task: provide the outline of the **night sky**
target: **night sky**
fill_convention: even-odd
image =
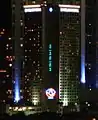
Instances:
[[[12,0],[2,0],[2,3],[0,0],[0,28],[11,28],[11,2],[10,1]]]

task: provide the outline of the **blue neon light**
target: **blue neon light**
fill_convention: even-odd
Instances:
[[[49,44],[48,49],[48,64],[49,70],[51,73],[52,69],[52,44]]]
[[[86,56],[82,55],[81,60],[81,83],[85,84],[86,83],[85,76],[85,57]]]
[[[19,90],[19,88],[17,86],[15,89],[15,95],[14,102],[18,103],[20,99]]]
[[[51,6],[49,9],[49,12],[53,12],[53,8]]]
[[[18,103],[20,99],[20,89],[19,85],[20,87],[19,80],[19,71],[16,70],[15,73],[15,91],[14,98],[14,102]]]

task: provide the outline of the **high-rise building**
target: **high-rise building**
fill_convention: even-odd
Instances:
[[[31,5],[31,9],[29,5],[25,5],[24,7],[25,15],[25,37],[24,42],[25,53],[24,51],[25,59],[25,67],[24,71],[26,71],[25,76],[26,74],[25,79],[27,80],[26,84],[27,90],[24,91],[29,92],[30,89],[30,93],[31,93],[29,97],[31,102],[35,105],[43,104],[45,106],[49,107],[47,103],[48,102],[49,104],[49,102],[45,93],[48,88],[53,88],[57,91],[59,91],[60,90],[56,90],[60,87],[58,86],[59,80],[59,76],[58,78],[59,72],[59,29],[59,7],[55,5],[50,5],[50,4],[46,6],[38,4],[39,5]],[[55,22],[55,17],[58,20],[56,21]],[[27,87],[27,83],[27,82],[29,83]],[[28,97],[28,95],[26,99],[27,101]],[[31,44],[31,48],[30,46]],[[29,57],[29,61],[28,59]],[[28,89],[29,87],[29,91]]]
[[[64,103],[64,105],[68,105],[70,103],[74,103],[74,104],[79,102],[79,98],[78,94],[79,92],[80,68],[80,21],[79,6],[76,6],[76,7],[78,11],[76,12],[61,12],[60,15],[60,31],[59,48],[59,91],[60,89],[59,93],[60,101]]]
[[[96,56],[97,58],[97,32],[96,25],[97,27],[96,23],[97,24],[96,20],[97,21],[96,13],[97,5],[97,1],[95,0],[90,0],[92,1],[86,0],[85,1],[85,3],[82,3],[85,5],[81,5],[85,7],[82,9],[84,18],[82,17],[84,20],[85,21],[81,23],[85,23],[81,25],[82,28],[84,24],[85,37],[84,35],[85,39],[84,37],[85,41],[85,49],[82,50],[85,50],[85,81],[81,81],[85,83],[85,87],[90,89],[93,88],[97,88],[97,66],[96,68],[97,61]]]
[[[44,58],[43,65],[43,72],[44,70],[43,79],[43,84],[44,88],[49,88],[49,86],[53,88],[57,91],[58,95],[57,95],[61,102],[63,102],[63,105],[68,105],[68,103],[75,103],[79,102],[78,93],[79,91],[78,86],[79,88],[80,69],[80,16],[79,12],[80,6],[77,6],[57,5],[57,8],[54,7],[53,4],[47,4],[47,6],[42,7],[42,11],[40,7],[39,6],[39,11],[41,10],[43,16],[42,17],[42,25],[43,23],[42,30],[42,34],[43,53],[45,60]],[[28,7],[27,9],[25,5],[25,12],[34,12],[34,6],[31,5],[31,6],[26,6]],[[52,44],[56,46],[55,49],[53,48]],[[59,43],[56,41],[54,40],[57,39],[58,39]],[[66,44],[66,39],[68,39],[67,43]],[[55,65],[54,63],[51,63],[55,61]],[[29,8],[32,6],[32,8],[32,9]],[[75,40],[76,38],[76,42],[75,44]],[[56,86],[57,88],[53,87]],[[38,8],[35,9],[38,10]],[[55,22],[53,22],[54,19]],[[74,60],[74,62],[71,61]],[[67,60],[68,62],[68,63],[66,62]],[[56,79],[56,81],[53,80]],[[55,37],[57,38],[52,38]],[[74,43],[73,41],[74,38]],[[52,54],[53,51],[53,56]],[[53,59],[54,61],[51,60]],[[54,74],[49,74],[52,73]],[[73,85],[73,90],[72,88]],[[44,95],[44,90],[43,93]],[[55,19],[54,17],[55,15]],[[69,29],[69,33],[68,31]],[[60,33],[60,37],[59,35]],[[49,55],[48,53],[49,51]],[[75,63],[76,61],[76,65]],[[77,64],[77,68],[76,66]],[[53,72],[52,70],[53,68]],[[69,76],[68,74],[69,72]],[[67,75],[67,79],[66,77]]]
[[[98,59],[97,61],[98,56],[97,58],[98,54],[98,28],[96,27],[96,88],[98,88],[98,65],[97,67],[98,63]],[[98,1],[96,0],[96,4],[94,5],[96,5],[95,12],[96,13],[95,17],[96,19],[95,18],[96,22],[96,26],[98,25],[98,16],[96,12],[98,9]]]
[[[83,61],[81,65],[83,66],[81,66],[83,73],[82,71],[83,75],[82,73],[83,77],[83,79],[81,80],[83,84],[82,84],[83,86],[81,88],[81,98],[80,96],[81,102],[85,102],[85,104],[88,104],[90,102],[94,102],[94,104],[96,100],[97,102],[97,98],[95,96],[95,92],[97,95],[98,90],[97,89],[98,86],[97,75],[98,77],[97,72],[97,67],[98,69],[97,64],[97,36],[98,32],[97,27],[96,27],[98,23],[96,22],[98,21],[96,10],[97,12],[97,7],[98,5],[97,0],[85,0],[83,1],[82,2],[82,7],[81,5],[82,12],[81,17],[82,15],[81,24],[81,29],[82,27],[81,32],[82,30],[81,35],[81,46],[85,46],[84,47],[85,48],[81,50],[84,50],[82,51],[82,55],[85,55],[83,59],[82,59]],[[82,48],[84,48],[82,47],[80,47]],[[88,103],[87,102],[88,100]]]
[[[43,104],[44,102],[46,107],[47,105],[48,109],[50,106],[52,110],[53,106],[54,103],[54,109],[56,105],[58,100],[59,100],[59,14],[60,10],[58,5],[52,4],[47,4],[47,6],[42,6],[42,14],[43,14],[42,18],[43,26],[42,25],[43,32],[42,36],[43,44],[43,69],[44,67],[43,72],[44,72],[43,77],[44,77],[43,80]],[[54,96],[51,95],[54,94]]]
[[[25,0],[23,4],[22,1],[12,0],[12,21],[13,19],[12,25],[13,31],[12,29],[13,35],[12,33],[14,55],[15,57],[13,64],[13,72],[14,94],[14,98],[15,102],[19,102],[21,98],[25,102],[31,102],[35,105],[39,105],[43,104],[47,108],[54,105],[59,101],[63,103],[63,106],[67,106],[71,103],[75,105],[79,103],[79,99],[78,92],[79,94],[80,72],[80,56],[81,58],[80,49],[81,42],[80,37],[80,5],[79,1],[74,1],[66,2],[58,1],[46,2],[38,1],[34,2]]]
[[[43,77],[42,74],[42,12],[38,11],[40,12],[25,12],[24,19],[25,26],[24,37],[24,46],[23,44],[24,52],[24,60],[23,65],[24,63],[23,67],[24,66],[23,70],[24,78],[23,80],[24,84],[24,98],[25,102],[32,102],[32,104],[36,105],[40,104],[41,98],[41,89]]]
[[[24,25],[23,21],[24,23],[23,19],[24,15],[23,15],[24,13],[22,3],[23,5],[23,1],[22,0],[16,1],[18,0],[12,0],[12,34],[13,50],[13,54],[15,57],[14,61],[13,62],[12,71],[12,75],[13,91],[13,96],[14,102],[17,102],[21,100],[22,98],[22,93],[21,95],[22,91],[21,87],[22,85],[22,72],[23,70],[22,71],[23,64],[22,66],[23,62],[23,59],[24,57],[22,53],[23,51],[23,46],[22,48],[23,42]]]
[[[84,10],[84,14],[83,14],[85,22],[83,23],[85,23],[84,27],[85,35],[85,80],[84,84],[85,83],[82,88],[84,88],[81,91],[81,101],[88,101],[93,102],[97,101],[97,98],[94,96],[96,91],[97,94],[98,90],[97,89],[98,85],[97,76],[98,78],[97,71],[97,36],[98,32],[97,27],[96,27],[98,23],[97,22],[98,20],[97,16],[97,12],[96,14],[98,4],[96,0],[85,0],[85,8],[81,10]]]
[[[11,104],[12,96],[12,79],[11,81],[12,77],[12,63],[13,59],[12,52],[12,47],[11,38],[9,36],[9,30],[5,29],[0,29],[0,87],[1,91],[0,92],[1,96],[0,99],[0,103],[8,103],[10,102]]]
[[[91,1],[87,0],[86,1],[86,11],[85,18],[86,24],[85,28],[86,36],[85,35],[86,43],[86,55],[85,53],[86,57],[86,62],[85,60],[86,64],[86,87],[90,89],[91,88],[96,88],[98,86],[97,79],[97,73],[96,75],[97,69],[96,64],[97,60],[96,58],[97,52],[96,47],[97,49],[97,44],[96,37],[97,33],[96,28],[96,19],[97,21],[96,15],[96,11],[95,13],[96,9],[96,1],[92,0]]]
[[[0,5],[0,14],[2,17],[2,19],[0,19],[0,113],[4,113],[6,109],[6,105],[7,103],[11,103],[12,101],[12,69],[11,71],[12,65],[12,45],[10,37],[10,26],[11,28],[10,19],[10,15],[8,9],[10,10],[9,8],[10,6],[8,0],[6,4],[6,6],[5,3],[6,2],[2,1],[2,5]],[[5,10],[3,10],[3,9],[4,5],[5,7]],[[4,16],[3,18],[3,14],[5,14]]]

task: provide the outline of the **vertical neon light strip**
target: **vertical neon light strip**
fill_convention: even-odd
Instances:
[[[19,81],[20,77],[20,72],[19,67],[15,66],[15,91],[14,102],[18,103],[20,99],[20,79]],[[16,61],[16,65],[18,61],[16,59],[15,63]]]
[[[24,35],[24,26],[21,26],[20,24],[20,20],[23,20],[24,12],[22,15],[22,13],[24,9],[20,9],[23,7],[22,2],[23,4],[22,0],[11,0],[12,2],[11,1],[12,7],[15,2],[15,9],[12,9],[12,23],[13,23],[14,22],[14,26],[13,24],[12,24],[12,28],[15,28],[13,29],[12,30],[12,37],[13,41],[12,39],[13,43],[12,41],[13,46],[13,50],[15,58],[13,62],[13,72],[12,70],[13,74],[14,87],[13,90],[14,88],[14,93],[13,97],[14,97],[13,99],[15,103],[18,103],[19,102],[21,97],[20,94],[20,87],[21,83],[20,85],[21,79],[21,69],[22,71],[21,67],[22,50],[20,46],[20,44],[23,42],[19,39]],[[15,22],[14,21],[16,20],[16,22]]]
[[[49,44],[48,49],[48,53],[49,51],[48,56],[48,62],[49,72],[53,71],[52,70],[52,44]]]
[[[85,84],[86,80],[85,79],[85,0],[81,0],[81,83]]]

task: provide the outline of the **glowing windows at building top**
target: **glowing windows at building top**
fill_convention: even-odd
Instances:
[[[68,12],[75,13],[79,13],[80,7],[81,6],[75,5],[67,5],[61,4],[63,5],[59,4],[58,5],[59,9],[60,7],[60,12]],[[40,5],[24,5],[23,8],[24,6],[24,11],[25,13],[30,12],[41,12],[42,10]],[[48,12],[53,12],[53,8],[51,7],[50,6],[48,10],[50,11]]]

